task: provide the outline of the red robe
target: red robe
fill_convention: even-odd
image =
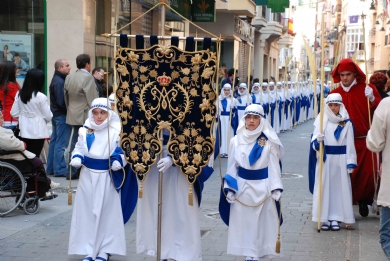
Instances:
[[[368,114],[368,100],[364,93],[366,85],[365,83],[357,83],[350,88],[349,92],[345,92],[341,86],[333,90],[331,93],[339,93],[342,97],[344,106],[347,110],[354,127],[355,145],[357,156],[357,163],[358,167],[354,169],[351,179],[353,200],[353,204],[357,204],[359,200],[363,200],[368,204],[372,204],[375,189],[374,186],[374,173],[377,169],[376,159],[374,154],[374,169],[372,163],[372,152],[367,149],[366,144],[366,137],[370,126]],[[374,111],[381,100],[380,95],[374,86],[370,85],[373,90],[375,98],[374,102],[370,104],[371,119],[372,119]]]

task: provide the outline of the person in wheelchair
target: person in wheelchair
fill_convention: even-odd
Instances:
[[[32,153],[26,149],[26,144],[15,136],[12,130],[8,129],[2,127],[4,120],[2,113],[0,109],[0,150],[7,151],[20,151],[29,159],[34,170],[38,175],[38,195],[41,200],[42,201],[56,198],[58,196],[49,190],[59,187],[60,183],[54,183],[51,179],[47,177],[42,160]],[[12,154],[0,155],[0,160],[4,159],[5,160],[7,159],[19,161],[23,162],[26,158],[19,153],[14,153]],[[27,183],[27,187],[29,187],[29,183]]]

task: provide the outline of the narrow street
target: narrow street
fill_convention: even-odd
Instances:
[[[285,148],[285,157],[283,161],[283,173],[284,191],[282,197],[282,205],[284,222],[281,228],[282,242],[282,248],[284,252],[284,258],[278,260],[328,260],[335,261],[342,260],[377,261],[386,260],[378,241],[379,217],[371,213],[367,218],[362,218],[355,213],[356,222],[353,230],[347,230],[343,225],[341,231],[336,232],[328,231],[317,232],[317,224],[311,221],[312,196],[308,190],[307,167],[309,142],[313,121],[311,120],[299,126],[292,131],[280,134],[281,140]],[[56,191],[60,194],[55,200],[42,202],[40,211],[35,215],[26,215],[23,211],[17,210],[10,216],[0,219],[0,251],[1,261],[62,260],[81,260],[80,256],[68,256],[67,252],[71,214],[71,206],[67,206],[67,182],[63,179],[55,178],[55,182],[61,182],[61,188]],[[228,228],[219,218],[218,209],[220,178],[220,170],[218,159],[215,165],[215,171],[211,178],[206,182],[203,194],[203,201],[201,207],[201,225],[203,256],[203,260],[231,260],[244,261],[243,257],[230,256],[226,254]],[[144,255],[137,255],[135,243],[135,213],[126,225],[127,257],[120,257],[114,256],[109,260],[156,260]],[[222,175],[226,169],[227,159],[221,159]],[[354,209],[357,214],[359,209],[355,205]],[[72,186],[77,187],[77,180]]]

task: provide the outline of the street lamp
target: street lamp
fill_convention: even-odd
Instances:
[[[368,10],[376,10],[374,2],[374,0],[372,0],[371,3],[370,9]]]
[[[388,12],[383,11],[382,13],[381,13],[377,16],[378,20],[376,22],[377,26],[379,23],[380,25],[379,20],[383,21],[382,22],[382,29],[381,27],[380,31],[385,31],[384,26],[383,27],[385,20],[389,18]],[[390,24],[389,22],[386,24]]]

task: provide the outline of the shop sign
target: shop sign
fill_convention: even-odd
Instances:
[[[195,22],[215,22],[216,13],[215,4],[215,0],[192,0],[192,21]]]
[[[236,20],[236,28],[235,32],[245,37],[251,41],[249,42],[253,42],[254,36],[254,30],[251,25],[237,17]]]
[[[191,4],[190,0],[167,0],[167,4],[171,7],[176,11],[186,18],[190,20],[191,18]],[[148,4],[148,6],[154,6],[160,2],[160,0],[137,0],[140,2],[146,4]],[[168,8],[166,8],[167,15],[168,14],[176,14]],[[171,17],[167,17],[167,20],[174,20],[169,18]],[[128,1],[130,0],[125,0]],[[173,19],[176,20],[178,19]]]
[[[271,12],[274,13],[281,13],[285,12],[285,8],[289,8],[289,0],[256,0],[256,5],[259,5],[266,6],[271,9]]]

